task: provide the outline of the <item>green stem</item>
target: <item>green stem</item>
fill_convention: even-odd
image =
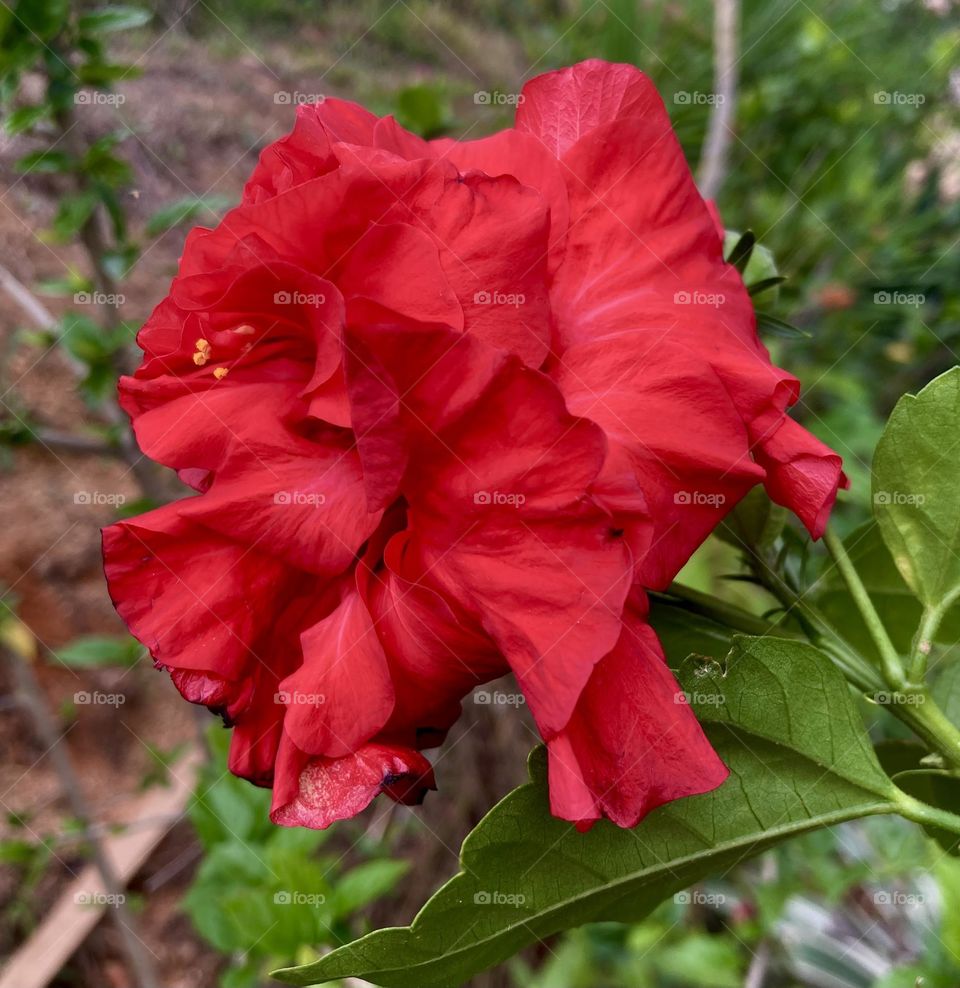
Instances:
[[[891,712],[923,738],[954,766],[960,768],[960,730],[950,721],[925,686],[907,691],[902,696],[915,698],[915,703],[896,703],[890,707]]]
[[[924,803],[897,789],[895,800],[898,806],[898,812],[906,818],[921,825],[934,826],[942,828],[952,833],[960,835],[960,817],[952,813]]]
[[[926,676],[927,660],[929,653],[945,612],[945,608],[941,606],[932,607],[927,605],[924,610],[921,623],[913,640],[909,665],[909,674],[912,682],[923,682]]]
[[[888,685],[898,691],[903,690],[908,684],[907,676],[899,655],[890,638],[869,596],[840,539],[829,529],[824,533],[823,541],[857,606],[880,655],[883,673]]]

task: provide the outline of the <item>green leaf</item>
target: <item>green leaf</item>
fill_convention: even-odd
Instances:
[[[766,278],[748,285],[748,292],[752,297],[763,293],[778,286],[784,282],[786,278],[782,276],[775,276]]]
[[[758,331],[763,332],[786,339],[807,339],[812,338],[812,334],[781,319],[768,313],[757,311],[756,315]]]
[[[13,135],[29,130],[47,116],[50,108],[44,104],[20,107],[8,116],[5,125],[7,133]]]
[[[677,801],[656,810],[631,832],[602,821],[585,835],[549,814],[542,748],[531,758],[531,782],[505,797],[465,840],[461,855],[463,871],[435,893],[409,928],[381,929],[308,965],[275,972],[274,977],[291,984],[308,985],[351,976],[398,988],[437,988],[464,984],[474,973],[504,960],[521,948],[572,926],[603,920],[638,922],[665,898],[710,873],[720,871],[793,835],[860,816],[895,811],[897,792],[877,762],[843,677],[821,653],[805,643],[767,638],[737,638],[723,669],[716,663],[687,662],[679,677],[717,750],[731,770],[731,777],[715,792]]]
[[[784,527],[788,516],[787,509],[773,503],[763,488],[758,486],[752,489],[725,518],[716,533],[720,539],[741,550],[745,547],[752,547],[761,551],[769,550],[773,546]]]
[[[754,247],[756,243],[756,238],[752,231],[747,230],[743,233],[736,242],[726,258],[726,262],[737,268],[741,275],[745,273],[748,264]]]
[[[97,206],[98,198],[95,193],[89,191],[65,197],[61,200],[59,208],[53,223],[53,230],[56,237],[61,241],[68,241],[78,234],[90,218]]]
[[[926,608],[943,609],[960,594],[960,499],[956,496],[960,483],[960,368],[952,368],[914,395],[905,395],[897,403],[878,444],[873,463],[873,508],[885,541],[902,576]]]
[[[55,652],[55,656],[62,663],[68,666],[82,668],[105,666],[131,666],[137,662],[143,653],[143,647],[132,637],[115,637],[99,635],[93,635],[77,639]]]
[[[392,891],[398,881],[409,870],[409,863],[402,860],[389,860],[385,859],[364,862],[337,879],[331,897],[331,904],[335,917],[347,916]]]
[[[105,33],[126,30],[142,26],[150,22],[152,15],[150,11],[130,6],[112,5],[98,8],[81,16],[78,20],[78,27],[82,33]]]
[[[44,174],[57,173],[62,173],[70,170],[76,163],[72,157],[64,152],[46,149],[29,153],[16,161],[15,166],[17,171],[24,173]]]
[[[230,205],[230,199],[222,196],[210,196],[198,199],[189,197],[177,201],[155,212],[147,222],[146,231],[149,236],[157,236],[182,223],[202,221],[215,221],[221,212]]]

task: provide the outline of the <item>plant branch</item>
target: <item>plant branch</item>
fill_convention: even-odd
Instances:
[[[739,42],[740,0],[714,0],[714,102],[708,125],[698,177],[698,186],[704,198],[713,200],[717,196],[726,176],[729,151],[736,109],[738,74],[737,69]]]
[[[882,670],[887,684],[893,689],[900,691],[908,686],[907,676],[899,655],[891,640],[881,619],[841,541],[829,528],[823,535],[824,544],[837,567],[859,611],[880,654]]]

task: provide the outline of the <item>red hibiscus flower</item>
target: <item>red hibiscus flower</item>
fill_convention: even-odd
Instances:
[[[173,287],[139,334],[145,362],[119,389],[144,453],[176,471],[197,494],[104,530],[106,573],[117,610],[185,697],[219,712],[233,728],[230,769],[274,791],[272,818],[279,824],[321,827],[361,811],[378,793],[415,803],[436,783],[424,750],[438,746],[459,714],[461,699],[480,683],[513,671],[548,747],[552,811],[585,827],[602,816],[631,827],[657,804],[717,787],[727,774],[678,692],[646,617],[645,589],[664,587],[737,500],[759,482],[819,537],[843,477],[839,458],[786,416],[799,384],[769,363],[740,274],[722,259],[721,236],[694,185],[660,99],[647,78],[631,67],[594,61],[536,78],[525,87],[514,128],[476,142],[424,141],[352,104],[333,99],[300,108],[293,132],[265,150],[239,205],[215,228],[191,233]]]

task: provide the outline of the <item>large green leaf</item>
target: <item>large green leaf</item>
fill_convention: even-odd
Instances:
[[[903,578],[927,608],[940,608],[960,594],[960,478],[960,368],[953,368],[926,386],[918,395],[904,395],[895,407],[877,447],[873,467],[874,510],[885,541]]]
[[[531,782],[505,797],[466,839],[461,853],[462,871],[432,897],[410,927],[381,930],[336,950],[312,964],[273,975],[291,984],[308,985],[353,976],[381,985],[420,988],[463,985],[474,973],[504,960],[523,947],[573,926],[600,920],[638,921],[671,894],[795,834],[865,815],[895,811],[897,792],[877,762],[843,677],[823,655],[805,643],[769,638],[737,638],[724,665],[691,657],[679,677],[732,776],[716,791],[663,806],[630,832],[602,822],[585,834],[549,815],[542,749],[531,758]]]

